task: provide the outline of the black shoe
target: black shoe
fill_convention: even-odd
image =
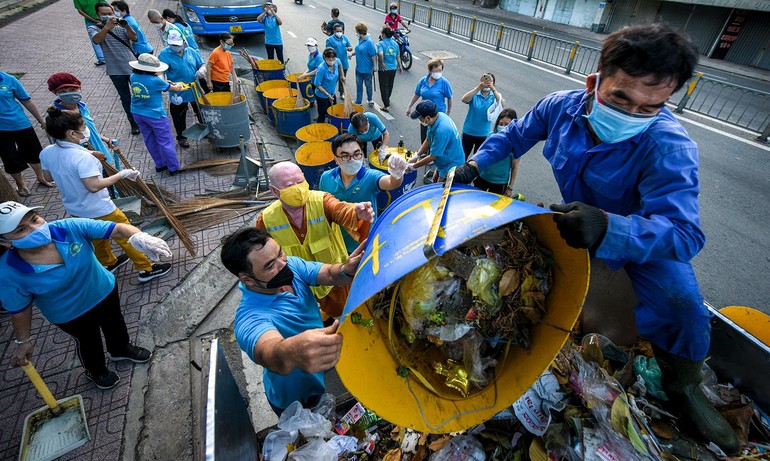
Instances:
[[[165,275],[169,273],[171,269],[172,265],[169,263],[164,263],[162,264],[153,264],[152,269],[148,271],[140,271],[139,274],[138,281],[142,283],[147,282],[151,280]]]
[[[111,361],[118,361],[129,360],[135,363],[145,363],[149,361],[152,355],[150,351],[144,348],[136,346],[129,345],[128,350],[125,354],[119,355],[111,356]]]
[[[169,170],[168,172],[169,176],[174,176],[180,173],[180,171],[178,170],[173,171]]]
[[[132,126],[131,130],[131,134],[133,135],[137,135],[140,134],[140,130],[138,126]]]
[[[129,261],[129,259],[128,255],[124,253],[118,256],[116,261],[114,264],[105,267],[107,270],[113,273],[120,267]]]
[[[119,376],[114,372],[107,370],[97,376],[93,376],[90,372],[86,371],[85,374],[86,378],[94,382],[98,388],[104,390],[112,388],[116,386],[120,380]]]
[[[190,146],[189,142],[188,142],[187,138],[181,138],[177,140],[180,147],[185,148],[189,148]]]
[[[168,169],[166,168],[168,167],[164,166],[162,167],[157,167],[156,166],[155,171],[159,173]]]
[[[98,67],[99,66],[105,65],[106,63],[106,62],[102,60],[99,60],[93,64]]]

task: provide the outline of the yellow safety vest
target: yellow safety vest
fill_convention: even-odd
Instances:
[[[332,264],[345,262],[348,255],[341,231],[340,225],[327,221],[324,210],[323,199],[325,192],[319,191],[310,191],[309,199],[305,206],[305,218],[307,225],[307,233],[303,243],[300,242],[288,219],[278,199],[263,211],[263,221],[267,231],[270,235],[282,248],[287,255],[299,257],[306,260]],[[323,286],[311,287],[311,289],[318,299],[325,297],[333,287]]]

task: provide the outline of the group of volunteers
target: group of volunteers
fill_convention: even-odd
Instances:
[[[324,374],[338,362],[343,339],[335,330],[363,253],[371,224],[377,219],[376,194],[400,187],[407,172],[434,163],[434,181],[442,181],[454,167],[454,181],[510,197],[521,157],[543,140],[543,156],[550,163],[564,203],[550,205],[558,231],[569,246],[588,250],[591,258],[628,274],[639,302],[634,311],[638,333],[653,345],[667,395],[695,431],[731,454],[740,447],[731,427],[713,407],[700,389],[701,370],[710,342],[710,318],[690,261],[702,249],[706,239],[700,226],[698,147],[665,104],[692,76],[699,52],[690,40],[663,24],[622,28],[605,38],[596,72],[587,77],[585,89],[550,93],[519,119],[496,88],[495,76],[487,71],[460,100],[470,108],[460,131],[452,120],[453,93],[441,60],[431,59],[405,110],[421,127],[421,146],[409,160],[398,154],[386,156],[391,134],[373,113],[351,114],[350,127],[330,144],[337,167],[322,174],[317,191],[311,189],[299,166],[290,162],[276,163],[270,170],[270,190],[277,199],[257,217],[255,225],[226,237],[221,254],[222,264],[238,278],[242,298],[235,315],[235,335],[240,346],[253,361],[263,366],[267,400],[278,415],[294,400],[312,407],[324,392]],[[51,322],[77,339],[79,356],[89,377],[106,389],[118,381],[105,365],[100,329],[112,360],[149,361],[150,352],[129,343],[111,268],[123,262],[109,251],[108,238],[117,241],[145,281],[171,268],[153,260],[170,255],[167,244],[132,227],[108,196],[107,189],[119,179],[136,179],[140,172],[127,169],[105,178],[98,159],[109,155],[110,139],[99,134],[74,75],[57,72],[47,82],[56,99],[43,118],[15,77],[0,72],[0,116],[2,145],[15,143],[15,150],[1,149],[6,171],[15,178],[30,164],[42,185],[55,185],[45,179],[45,170],[52,173],[71,218],[48,223],[33,209],[12,201],[0,204],[0,273],[6,282],[0,301],[12,317],[17,347],[12,360],[19,365],[31,355],[30,321],[33,302]],[[155,58],[148,49],[132,49],[142,39],[124,1],[82,8],[92,38],[115,86],[130,97],[126,112],[130,122],[141,131],[158,170],[177,171],[170,122],[163,108],[161,92],[172,91],[172,118],[178,134],[191,97],[188,82],[218,91],[230,91],[233,37],[224,33],[205,70],[180,17],[151,10],[147,17],[156,25],[167,47]],[[363,22],[355,25],[358,45],[351,44],[337,10],[322,28],[328,38],[322,51],[314,38],[307,39],[308,66],[302,77],[313,77],[319,122],[324,122],[327,108],[343,97],[350,57],[355,56],[356,104],[372,104],[372,73],[394,72],[389,78],[380,78],[385,112],[390,109],[393,77],[401,66],[393,32],[403,23],[393,3],[376,46]],[[277,6],[267,3],[258,19],[265,24],[268,56],[284,59]],[[40,154],[33,152],[33,131],[21,106],[25,107],[55,141]],[[366,166],[367,147],[370,143],[388,169],[387,173]],[[165,71],[171,82],[157,76]]]

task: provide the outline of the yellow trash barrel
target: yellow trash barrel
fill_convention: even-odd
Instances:
[[[299,147],[295,153],[295,158],[297,163],[304,174],[305,178],[309,185],[310,189],[317,190],[321,176],[324,171],[332,169],[336,166],[331,148],[331,143],[323,141],[316,141],[304,144]]]

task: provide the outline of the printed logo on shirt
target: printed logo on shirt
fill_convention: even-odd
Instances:
[[[0,85],[0,92],[9,92],[9,87],[6,85]]]
[[[147,88],[143,83],[135,82],[131,84],[132,96],[133,98],[144,99],[148,99],[151,97]]]
[[[83,244],[79,242],[72,242],[69,247],[69,252],[72,257],[77,256],[81,250],[83,246]]]

